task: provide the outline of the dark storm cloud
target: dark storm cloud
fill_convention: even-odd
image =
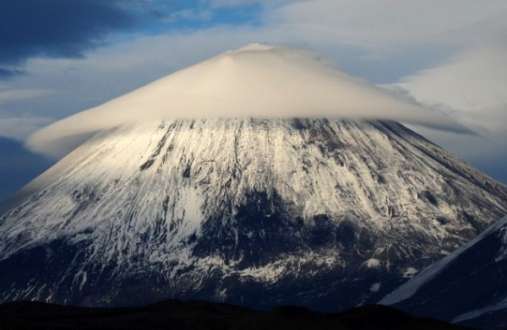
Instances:
[[[108,34],[115,31],[128,28],[134,25],[136,20],[126,6],[129,1],[101,0],[1,0],[0,6],[0,78],[19,73],[17,70],[5,69],[5,65],[21,64],[27,59],[33,56],[66,57],[77,57],[82,55],[85,50],[100,45]]]

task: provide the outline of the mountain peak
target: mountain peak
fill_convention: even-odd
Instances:
[[[266,51],[274,48],[276,47],[268,44],[260,43],[250,43],[236,50],[229,52],[236,52],[255,51]]]
[[[35,133],[29,140],[29,146],[36,151],[54,154],[63,154],[69,151],[69,139],[76,139],[76,143],[71,143],[71,149],[95,132],[105,130],[125,124],[152,121],[183,119],[218,118],[308,118],[392,120],[464,132],[464,128],[445,115],[423,108],[416,104],[363,81],[347,75],[308,51],[256,44],[252,44],[237,50],[227,52],[179,71],[106,103],[61,120]]]

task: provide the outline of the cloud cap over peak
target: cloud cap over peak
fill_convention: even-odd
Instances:
[[[343,73],[308,51],[257,44],[252,44],[237,50],[227,52],[177,72],[99,106],[61,120],[35,133],[28,141],[29,146],[36,151],[55,154],[68,152],[58,148],[69,149],[68,141],[78,136],[83,137],[98,131],[122,125],[145,121],[171,119],[255,117],[264,118],[324,117],[332,119],[373,119],[392,120],[459,132],[467,132],[465,128],[444,115],[421,106]]]

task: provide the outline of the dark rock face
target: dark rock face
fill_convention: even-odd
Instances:
[[[197,244],[194,248],[194,254],[199,257],[205,257],[211,255],[217,255],[227,262],[243,262],[247,265],[260,265],[275,261],[279,255],[290,253],[298,249],[303,249],[304,240],[302,236],[305,228],[302,218],[294,217],[294,213],[276,191],[272,192],[270,197],[265,191],[260,192],[252,191],[245,194],[245,201],[236,207],[235,215],[222,213],[204,223],[202,231],[202,238],[197,240]],[[231,209],[235,207],[231,204]]]
[[[383,299],[383,303],[393,305],[416,314],[461,323],[465,325],[487,329],[504,329],[506,324],[505,312],[507,308],[507,288],[505,284],[507,277],[506,240],[507,226],[507,218],[504,219],[493,225],[477,238],[464,247],[428,268],[422,273]]]
[[[158,122],[120,128],[95,136],[34,181],[18,195],[20,199],[0,219],[0,300],[35,300],[89,306],[120,306],[150,303],[169,298],[221,301],[261,308],[287,304],[308,306],[319,310],[334,311],[376,301],[421,269],[475,236],[492,221],[507,212],[507,189],[456,160],[440,148],[397,123],[376,121],[278,120],[222,120]]]

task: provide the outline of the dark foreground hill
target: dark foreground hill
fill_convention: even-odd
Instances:
[[[466,245],[431,266],[384,298],[381,303],[399,308],[413,314],[422,315],[488,330],[499,329],[507,329],[507,288],[505,284],[507,279],[507,217],[504,217]]]
[[[8,303],[0,305],[0,330],[37,329],[63,330],[68,329],[78,330],[99,329],[141,329],[145,330],[156,329],[230,329],[255,330],[286,329],[353,330],[357,329],[366,330],[370,329],[383,330],[410,329],[414,330],[423,329],[441,330],[448,329],[465,329],[444,322],[414,317],[389,307],[372,305],[356,308],[343,313],[327,314],[315,312],[302,307],[281,307],[268,311],[258,311],[232,305],[203,302],[166,301],[162,303],[136,308],[84,308],[32,302],[22,302]]]

